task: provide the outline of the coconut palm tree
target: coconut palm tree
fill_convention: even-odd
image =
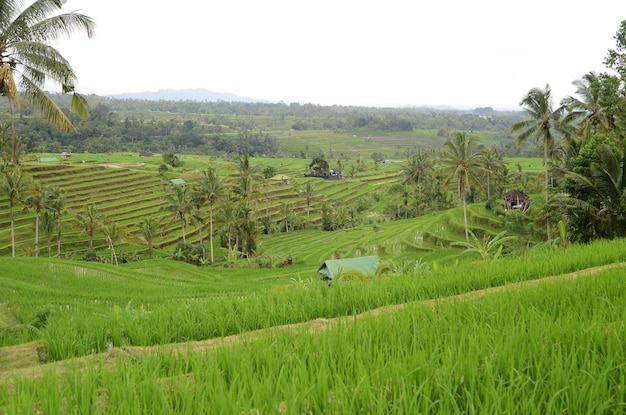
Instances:
[[[587,141],[590,136],[598,132],[607,132],[614,123],[612,117],[602,105],[602,82],[600,77],[593,71],[586,74],[580,79],[573,82],[576,87],[576,93],[578,97],[569,96],[561,101],[561,105],[565,106],[569,113],[563,118],[564,122],[569,123],[575,121],[579,122],[578,129],[581,136]]]
[[[563,106],[554,109],[552,99],[550,86],[546,85],[545,89],[534,88],[529,91],[527,95],[521,100],[520,104],[528,116],[528,119],[513,124],[510,129],[513,134],[518,133],[516,140],[518,146],[531,137],[536,141],[541,141],[543,145],[544,176],[545,194],[546,198],[545,203],[547,208],[549,201],[549,190],[550,186],[549,177],[549,150],[553,145],[556,132],[561,130],[561,123],[564,110]],[[551,225],[549,219],[547,222],[547,235],[549,241],[551,238]]]
[[[468,137],[465,132],[458,131],[453,138],[449,139],[445,142],[441,162],[443,170],[447,177],[442,186],[443,188],[447,188],[451,183],[456,183],[458,195],[463,207],[463,212],[466,241],[469,245],[469,230],[467,217],[466,196],[466,191],[472,184],[481,188],[480,179],[480,174],[485,171],[481,164],[480,153],[475,150],[477,139],[474,137]]]
[[[498,178],[504,178],[505,164],[501,153],[496,147],[489,149],[484,149],[481,153],[481,161],[482,165],[485,170],[485,174],[487,187],[487,199],[491,199],[491,179],[495,178],[497,183]]]
[[[186,243],[185,227],[187,216],[191,211],[193,207],[193,204],[187,187],[181,186],[174,186],[166,196],[167,205],[163,208],[165,211],[172,212],[181,222],[182,235],[183,243]]]
[[[123,228],[118,226],[116,222],[112,221],[102,227],[103,232],[110,251],[110,260],[112,264],[114,263],[118,266],[118,262],[114,247],[116,243],[126,240],[127,234],[126,230]]]
[[[253,180],[261,178],[261,165],[251,166],[249,154],[245,153],[236,158],[236,166],[239,173],[237,181],[233,187],[232,191],[247,205],[250,198],[254,191]]]
[[[155,240],[159,234],[161,226],[160,220],[156,219],[152,217],[142,219],[142,222],[138,225],[141,235],[141,239],[147,244],[149,257],[152,258],[153,254],[153,245]]]
[[[217,169],[209,166],[206,171],[202,171],[201,175],[197,180],[194,191],[194,199],[202,202],[202,204],[206,203],[209,207],[209,228],[210,250],[210,258],[212,264],[214,261],[213,237],[214,233],[213,227],[214,223],[214,212],[217,202],[225,195],[225,188],[222,180],[219,176]]]
[[[74,220],[78,227],[89,236],[89,247],[90,251],[93,250],[93,243],[94,235],[98,230],[102,228],[106,221],[105,215],[99,212],[95,204],[92,204],[85,207],[84,211],[75,215]]]
[[[418,192],[421,192],[421,185],[430,178],[434,169],[434,159],[431,154],[424,151],[419,150],[410,156],[408,162],[408,168],[404,171],[405,179],[405,183],[417,184],[418,188]]]
[[[14,211],[15,207],[28,192],[30,191],[31,185],[30,177],[23,173],[20,168],[16,167],[6,171],[3,176],[0,182],[0,194],[7,195],[9,202],[9,211],[11,231],[12,256],[15,257],[15,232]]]
[[[29,195],[24,201],[25,209],[30,209],[34,210],[35,214],[35,256],[37,257],[39,254],[39,239],[40,221],[40,217],[41,213],[45,210],[44,201],[44,194],[46,190],[39,181],[34,182]]]
[[[62,192],[58,187],[54,186],[46,189],[44,196],[44,205],[46,209],[52,211],[57,221],[56,229],[57,231],[57,256],[61,258],[61,245],[62,223],[62,217],[65,211],[65,205],[67,196],[65,192]]]
[[[51,243],[56,233],[56,219],[54,214],[52,211],[44,209],[41,215],[39,223],[39,229],[38,229],[45,239],[47,243],[48,257],[50,257],[51,251]]]
[[[310,223],[310,216],[311,204],[314,202],[318,195],[317,194],[314,186],[311,181],[307,181],[306,185],[298,189],[299,194],[305,199],[307,210],[307,229]]]
[[[11,133],[12,164],[17,166],[17,150],[16,137],[13,121],[13,110],[21,111],[21,96],[34,108],[40,112],[47,121],[65,131],[76,132],[75,128],[61,109],[48,95],[43,87],[50,87],[50,81],[61,86],[62,93],[72,93],[71,109],[82,117],[88,117],[87,100],[74,92],[74,86],[77,78],[69,62],[50,43],[62,37],[67,37],[76,32],[85,32],[90,39],[94,34],[95,22],[89,17],[76,12],[60,13],[66,0],[36,0],[24,9],[21,0],[6,0],[0,4],[0,94],[7,98],[11,119]]]
[[[277,171],[275,167],[271,166],[266,166],[262,171],[262,176],[265,187],[265,215],[268,216],[269,214],[269,190],[271,178],[276,175]]]

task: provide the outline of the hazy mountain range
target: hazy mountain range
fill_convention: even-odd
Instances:
[[[226,93],[216,92],[200,88],[194,89],[182,89],[178,90],[172,89],[161,89],[157,91],[132,92],[126,93],[107,95],[106,96],[117,99],[132,99],[154,101],[182,101],[215,102],[219,101],[230,102],[261,103],[276,103],[277,101],[258,99],[238,95],[231,93]],[[399,107],[414,107],[431,108],[441,110],[468,110],[473,109],[476,107],[468,106],[438,105],[404,105]],[[500,108],[497,110],[510,111],[516,111],[520,108]]]
[[[197,89],[183,89],[179,90],[169,89],[163,89],[156,91],[150,91],[126,93],[107,95],[116,99],[133,99],[155,101],[163,100],[170,101],[203,101],[250,102],[267,102],[269,101],[250,98],[230,93],[223,93],[211,91],[199,88]]]

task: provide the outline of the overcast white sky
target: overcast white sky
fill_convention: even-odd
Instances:
[[[626,2],[621,0],[471,0],[323,0],[309,1],[287,0],[179,0],[174,2],[157,0],[68,0],[63,11],[80,11],[97,20],[97,36],[90,40],[77,36],[58,45],[65,57],[69,59],[78,75],[78,92],[108,94],[190,88],[204,88],[217,92],[227,92],[263,100],[320,104],[392,106],[413,105],[491,106],[497,108],[516,108],[529,89],[550,84],[556,101],[575,92],[572,82],[591,70],[606,71],[602,63],[608,49],[616,47],[614,37],[622,20],[626,20]]]

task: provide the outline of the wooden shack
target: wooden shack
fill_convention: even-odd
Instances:
[[[527,213],[531,206],[532,200],[528,196],[521,192],[517,190],[512,190],[502,195],[502,196],[505,201],[505,209],[514,209],[519,210],[523,213]]]

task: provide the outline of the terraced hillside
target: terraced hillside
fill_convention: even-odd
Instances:
[[[74,216],[89,205],[95,204],[98,210],[124,230],[127,236],[117,244],[123,251],[145,249],[140,243],[138,225],[142,219],[150,217],[163,220],[161,232],[154,244],[155,249],[170,250],[182,237],[182,232],[178,221],[163,209],[166,204],[167,179],[154,174],[154,169],[144,170],[140,167],[119,167],[114,164],[74,163],[65,163],[27,165],[23,170],[45,186],[56,186],[66,194],[65,214],[62,223],[61,253],[66,256],[83,255],[88,249],[88,236],[74,225]],[[369,194],[381,186],[399,180],[401,176],[397,173],[383,173],[354,180],[329,181],[315,178],[300,177],[289,182],[271,181],[267,184],[257,183],[253,201],[257,220],[267,215],[276,224],[283,223],[286,214],[308,217],[313,224],[320,220],[321,207],[326,202],[354,203],[362,196]],[[35,224],[35,212],[19,210],[16,215],[16,238],[18,255],[30,255],[34,252]],[[10,254],[11,248],[8,201],[4,195],[0,197],[0,255]],[[198,241],[201,234],[206,238],[209,224],[189,224],[185,229],[187,241],[193,243]],[[39,255],[56,255],[56,236],[51,236],[48,241],[40,232]],[[308,181],[314,186],[315,196],[308,206],[305,199],[299,191]],[[103,234],[96,234],[93,247],[98,251],[106,251],[107,247]],[[196,170],[181,170],[180,174],[192,183]],[[226,177],[227,181],[234,180],[234,171]],[[292,177],[300,175],[290,171]]]
[[[136,225],[143,217],[165,215],[159,210],[164,203],[163,198],[165,184],[163,180],[140,171],[123,168],[114,168],[97,165],[90,166],[63,164],[28,167],[24,171],[45,186],[56,186],[66,194],[65,213],[62,228],[62,252],[67,253],[80,252],[86,249],[87,236],[73,226],[73,215],[79,212],[87,205],[94,204],[107,218],[128,229],[129,234],[136,234]],[[28,253],[33,250],[35,215],[32,211],[16,215],[16,237],[19,253]],[[0,256],[10,252],[9,221],[7,200],[3,199],[0,203]],[[43,255],[47,251],[45,239],[40,234],[40,248]],[[97,249],[107,247],[102,237],[95,240]]]

